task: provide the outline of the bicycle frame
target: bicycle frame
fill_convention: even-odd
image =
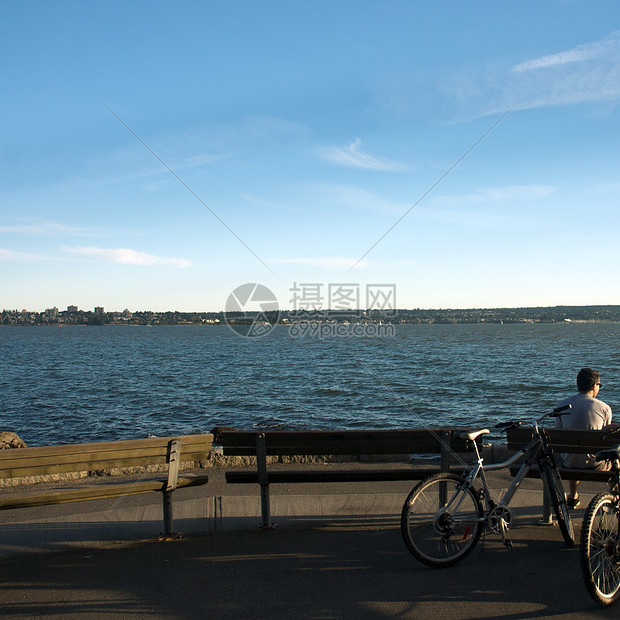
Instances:
[[[509,545],[506,536],[508,523],[505,518],[510,503],[525,477],[534,464],[539,461],[541,452],[547,453],[548,446],[536,420],[532,422],[535,437],[520,451],[501,463],[483,465],[484,460],[480,455],[478,447],[474,440],[474,446],[477,457],[476,464],[466,473],[463,488],[472,487],[478,477],[482,484],[484,503],[484,517],[478,521],[485,522],[494,530],[498,530],[505,544]],[[495,471],[507,468],[519,461],[524,455],[525,459],[509,487],[496,504],[492,499],[486,476],[484,471]],[[456,509],[458,509],[464,495],[460,494]],[[452,498],[448,504],[450,507],[455,498]],[[546,490],[546,482],[543,478],[543,485]]]

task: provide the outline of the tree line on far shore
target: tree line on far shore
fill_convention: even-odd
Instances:
[[[322,310],[313,312],[285,310],[265,313],[265,319],[272,324],[279,322],[286,324],[302,321],[327,322],[350,322],[404,324],[499,323],[560,323],[583,322],[620,322],[620,306],[612,305],[593,306],[563,306],[483,309],[417,309],[361,310],[340,311]],[[3,310],[0,314],[0,325],[208,325],[223,325],[232,316],[223,312],[155,312],[151,311],[97,312],[78,310],[36,312],[11,310]],[[251,312],[247,317],[252,318]]]

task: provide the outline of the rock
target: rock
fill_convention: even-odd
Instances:
[[[216,443],[219,442],[219,436],[220,432],[225,431],[234,431],[239,430],[233,427],[223,426],[219,426],[221,427],[215,427],[210,431],[214,436],[214,440]]]
[[[0,449],[25,448],[28,446],[20,438],[17,434],[12,432],[2,431],[0,434]]]

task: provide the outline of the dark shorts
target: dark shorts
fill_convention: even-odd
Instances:
[[[571,469],[580,469],[596,471],[611,471],[611,461],[601,461],[585,467],[575,467],[567,466],[562,458],[561,464],[564,468]]]

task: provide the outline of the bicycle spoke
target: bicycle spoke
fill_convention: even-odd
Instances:
[[[463,479],[452,474],[438,474],[423,481],[416,486],[406,500],[401,517],[401,530],[405,543],[412,554],[421,561],[431,566],[446,566],[451,565],[466,556],[479,539],[482,527],[482,511],[477,495],[468,487],[463,488]]]
[[[620,595],[620,565],[618,554],[619,519],[614,496],[607,492],[603,492],[594,497],[586,509],[582,529],[582,536],[580,553],[582,573],[586,587],[594,600],[604,606],[612,605]]]

